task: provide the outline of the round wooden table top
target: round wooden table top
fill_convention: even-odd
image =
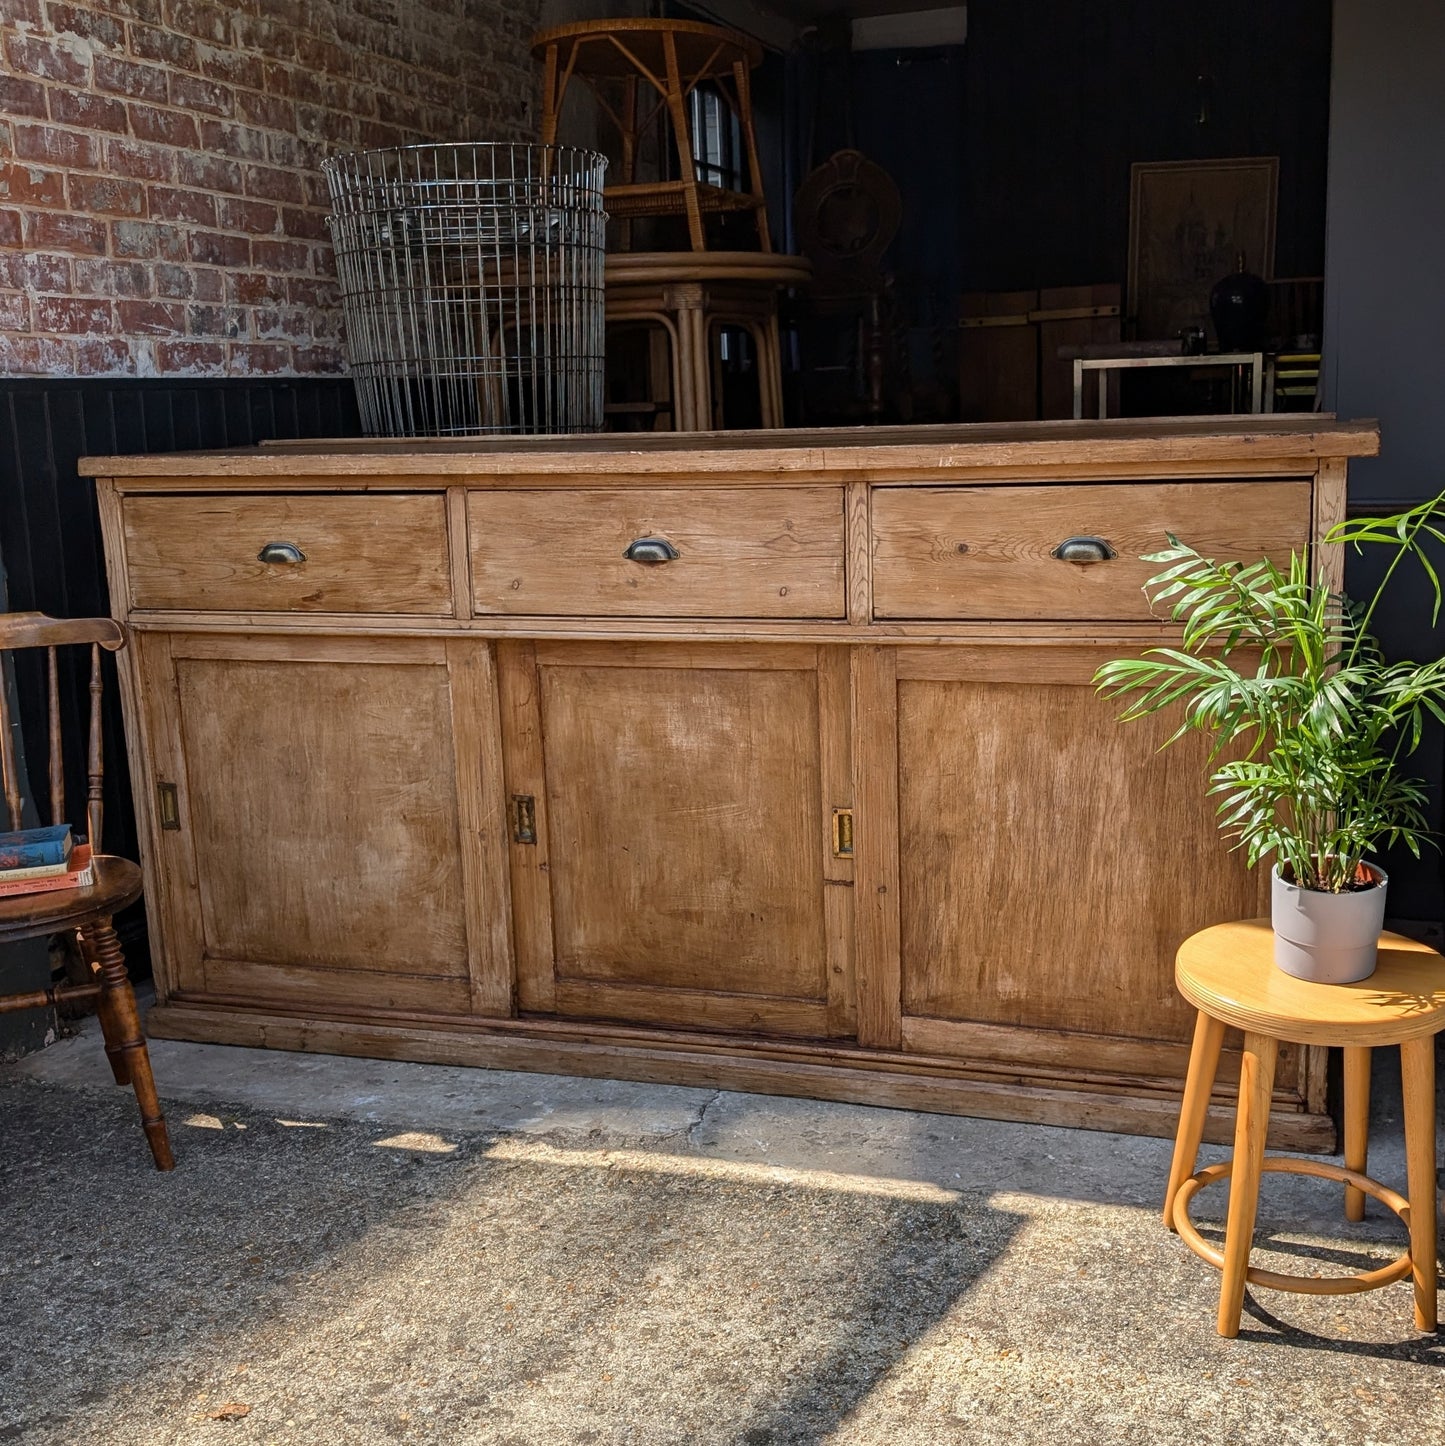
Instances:
[[[1182,995],[1204,1013],[1247,1031],[1294,1043],[1358,1047],[1391,1045],[1445,1030],[1445,956],[1426,945],[1387,931],[1381,935],[1377,969],[1369,978],[1352,984],[1318,984],[1296,979],[1274,965],[1273,932],[1268,918],[1220,924],[1194,934],[1181,945],[1176,959],[1176,983]]]
[[[52,934],[102,915],[113,914],[138,899],[142,892],[142,874],[137,864],[118,856],[100,855],[94,861],[95,873],[93,885],[4,896],[0,898],[0,944]]]
[[[663,35],[672,36],[681,72],[690,79],[729,77],[736,61],[755,69],[762,59],[762,45],[740,32],[702,22],[673,19],[619,18],[574,22],[539,31],[532,37],[531,48],[534,59],[543,60],[549,47],[556,44],[563,52],[577,50],[573,71],[578,75],[616,77],[646,74],[660,83],[666,75]]]

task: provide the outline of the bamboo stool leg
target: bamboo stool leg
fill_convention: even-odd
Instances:
[[[1362,1174],[1367,1174],[1368,1138],[1371,1080],[1371,1048],[1346,1046],[1344,1051],[1344,1164],[1346,1169]],[[1365,1196],[1363,1191],[1347,1185],[1344,1194],[1346,1220],[1358,1222],[1364,1219]]]
[[[559,51],[556,44],[547,47],[544,63],[542,109],[540,133],[543,146],[555,144],[561,100],[558,88]]]
[[[1408,1182],[1410,1247],[1415,1298],[1415,1325],[1422,1331],[1434,1331],[1437,1326],[1437,1237],[1435,1115],[1435,1065],[1433,1036],[1402,1042],[1401,1057]]]
[[[157,1169],[166,1170],[174,1168],[174,1158],[152,1074],[147,1047],[141,1030],[138,1007],[119,943],[109,919],[103,919],[86,928],[101,972],[101,1013],[109,1050],[111,1028],[116,1033],[116,1049],[123,1054],[127,1079],[135,1091],[143,1125]],[[110,1030],[104,1024],[108,1010],[111,1022]]]
[[[776,315],[768,318],[749,322],[747,327],[755,349],[759,382],[761,424],[763,428],[777,428],[783,425],[781,388],[780,339]]]
[[[705,301],[700,288],[690,289],[679,288],[677,313],[679,342],[679,367],[688,404],[684,414],[691,420],[685,427],[680,421],[677,430],[708,431],[712,426],[712,407],[711,364],[708,329],[704,309]]]
[[[1195,1170],[1211,1093],[1216,1075],[1225,1024],[1200,1010],[1197,1016],[1169,1179],[1163,1210],[1164,1223],[1171,1231],[1175,1230],[1173,1215],[1174,1200],[1179,1187]]]
[[[1223,1273],[1217,1321],[1219,1335],[1232,1339],[1238,1335],[1256,1215],[1278,1047],[1274,1037],[1246,1032],[1243,1052],[1226,1232]]]
[[[765,194],[755,132],[750,84],[750,67],[740,60],[732,66],[737,99],[740,125],[748,163],[750,191],[757,203],[754,213],[758,233],[760,250],[765,253],[773,251],[766,213]]]
[[[685,91],[681,78],[675,36],[669,31],[663,34],[666,87],[664,97],[671,118],[678,155],[679,171],[683,183],[686,214],[692,251],[702,251],[707,249],[698,195],[697,167],[693,154]]]

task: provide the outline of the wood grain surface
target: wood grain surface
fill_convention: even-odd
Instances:
[[[1264,555],[1286,563],[1291,549],[1304,547],[1310,536],[1311,487],[1308,482],[1220,482],[975,488],[887,487],[874,489],[872,509],[874,612],[882,618],[922,618],[1147,620],[1153,615],[1141,586],[1161,568],[1141,559],[1164,548],[1171,532],[1209,557],[1255,559]],[[1117,554],[1111,560],[1081,564],[1060,560],[1051,553],[1068,538],[1102,539]]]
[[[450,478],[499,479],[551,476],[553,486],[590,486],[599,475],[621,480],[653,474],[693,477],[703,487],[736,472],[758,486],[776,486],[780,477],[801,473],[932,478],[984,468],[1119,467],[1155,477],[1197,465],[1220,475],[1284,460],[1301,476],[1314,473],[1316,458],[1378,455],[1380,430],[1374,420],[1338,421],[1330,415],[1271,416],[1021,422],[912,427],[804,429],[677,434],[607,434],[542,438],[360,440],[325,439],[201,453],[84,457],[77,464],[81,475],[113,478],[123,489],[127,478],[173,479],[182,487],[213,477],[266,485],[271,478],[304,485],[312,477],[414,479],[417,485],[442,486]]]
[[[142,878],[140,867],[127,859],[102,855],[94,857],[94,882],[88,886],[0,897],[0,945],[56,934],[101,914],[110,915],[132,903],[141,896]]]
[[[453,612],[445,503],[442,495],[369,495],[363,507],[346,497],[278,494],[261,496],[127,497],[122,507],[132,607],[357,613],[449,614]],[[306,560],[295,564],[267,564],[257,559],[262,547],[277,541],[297,546]]]
[[[517,1000],[519,1009],[551,1012],[556,1006],[550,874],[550,841],[536,648],[530,639],[499,642],[497,651],[505,794],[509,810],[514,800],[531,799],[534,826],[532,839],[519,838],[510,824],[506,827],[512,908]]]
[[[1205,786],[1207,771],[1203,739],[1187,739],[1159,753],[1173,725],[1160,717],[1121,726],[1115,705],[1094,695],[1085,670],[1071,682],[1034,682],[1029,656],[1019,652],[1013,681],[903,681],[898,686],[903,990],[904,1014],[1175,1041],[1188,1039],[1194,1014],[1175,992],[1168,961],[1183,937],[1216,920],[1257,912],[1261,881],[1220,839]]]
[[[516,1008],[512,915],[506,844],[507,822],[497,666],[493,647],[454,637],[445,644],[458,828],[458,853],[462,874],[472,1011],[480,1015],[510,1015]]]
[[[190,933],[207,957],[265,964],[467,978],[469,973],[457,785],[448,669],[431,644],[413,643],[413,663],[301,661],[277,656],[262,642],[235,641],[230,658],[176,658],[178,722],[189,786],[182,832],[194,854],[196,887],[179,901],[196,919]]]
[[[1373,1047],[1434,1035],[1445,1028],[1445,957],[1423,943],[1389,932],[1382,934],[1377,968],[1369,978],[1353,984],[1317,984],[1295,978],[1273,965],[1273,933],[1267,918],[1253,918],[1213,925],[1189,936],[1178,950],[1176,976],[1179,989],[1196,1007],[1236,1027],[1286,1040],[1328,1046]]]
[[[851,657],[855,870],[855,967],[857,982],[859,1043],[896,1050],[901,1044],[900,987],[900,836],[899,725],[895,649],[867,646],[854,649]]]
[[[760,648],[754,668],[707,668],[705,655],[688,668],[651,665],[645,654],[571,660],[562,648],[551,648],[540,668],[541,733],[544,741],[551,898],[558,982],[663,987],[826,1002],[827,996],[817,673],[779,666]]]
[[[723,488],[691,492],[666,489],[569,492],[473,492],[468,499],[471,572],[475,611],[480,614],[611,615],[661,617],[846,617],[842,488],[780,488],[762,494]],[[623,556],[630,545],[644,539],[664,539],[679,555],[670,562],[647,564]]]

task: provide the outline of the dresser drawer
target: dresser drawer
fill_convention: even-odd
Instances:
[[[125,497],[123,514],[131,603],[134,608],[335,613],[449,614],[453,611],[444,498],[441,494],[259,495],[179,495]]]
[[[469,546],[474,607],[479,614],[666,617],[839,618],[845,615],[843,503],[841,487],[792,488],[618,489],[475,491],[468,496]]]
[[[1280,561],[1309,541],[1312,487],[1308,481],[958,487],[877,487],[872,492],[873,612],[880,619],[1146,620],[1151,616],[1141,585],[1161,569],[1140,559],[1165,547],[1170,532],[1208,556],[1254,560],[1266,555]],[[1101,561],[1060,559],[1054,552],[1072,538],[1072,552],[1085,557],[1102,542],[1113,556]]]

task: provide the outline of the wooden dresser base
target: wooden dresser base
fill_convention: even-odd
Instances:
[[[957,1061],[846,1046],[760,1041],[744,1052],[736,1038],[647,1030],[602,1024],[577,1025],[542,1019],[499,1020],[461,1024],[396,1022],[337,1018],[175,1002],[151,1009],[146,1028],[156,1038],[382,1059],[607,1078],[785,1096],[1171,1138],[1179,1121],[1180,1082],[1119,1080],[1072,1071],[1057,1074],[960,1067]],[[1328,1153],[1336,1148],[1336,1126],[1329,1115],[1275,1109],[1270,1118],[1270,1139],[1281,1149]],[[1232,1139],[1233,1091],[1224,1091],[1211,1105],[1203,1138],[1216,1144]]]
[[[1212,923],[1267,910],[1268,880],[1220,839],[1202,738],[1161,752],[1174,720],[1120,721],[1092,684],[1100,663],[1171,641],[1173,625],[1148,609],[1146,555],[1173,532],[1214,556],[1287,558],[1303,546],[1338,585],[1342,550],[1319,544],[1345,510],[1347,459],[1379,450],[1375,425],[1303,415],[936,428],[343,443],[85,461],[97,484],[114,613],[132,635],[120,663],[156,982],[155,1033],[194,1040],[671,1083],[1166,1136],[1177,1118],[1193,1020],[1170,972],[1179,940]],[[1275,1139],[1294,1149],[1331,1147],[1324,1050],[1289,1047],[1274,1080]],[[1227,1115],[1240,1051],[1230,1047],[1214,1101]]]

